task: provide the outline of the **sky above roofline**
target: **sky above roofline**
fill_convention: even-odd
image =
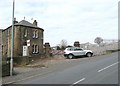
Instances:
[[[80,43],[85,43],[87,42],[94,43],[94,39],[97,37],[101,37],[104,39],[117,39],[118,37],[118,1],[120,0],[30,0],[15,0],[15,16],[18,21],[20,21],[24,19],[32,23],[36,19],[38,23],[38,27],[40,27],[44,29],[44,42],[50,42],[51,45],[54,46],[59,44],[62,39],[67,40],[67,41],[69,45],[73,45],[74,41],[80,41]],[[12,0],[1,0],[0,6],[0,10],[2,10],[1,14],[0,12],[0,17],[1,21],[0,26],[1,29],[5,29],[6,28],[12,24]]]

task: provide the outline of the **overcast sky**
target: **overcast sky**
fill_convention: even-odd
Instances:
[[[38,21],[38,26],[44,29],[44,42],[48,42],[52,45],[50,46],[57,45],[58,45],[62,39],[67,40],[67,41],[69,45],[73,45],[74,41],[78,41],[81,43],[85,43],[87,42],[94,43],[94,39],[97,37],[101,37],[104,39],[117,39],[118,37],[118,1],[120,0],[15,0],[15,16],[18,21],[20,21],[24,19],[32,23],[34,19]],[[0,3],[0,27],[1,29],[5,29],[6,28],[12,24],[12,0],[1,0]],[[30,19],[34,18],[33,19],[33,20]]]

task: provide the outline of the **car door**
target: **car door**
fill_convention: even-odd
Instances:
[[[85,51],[83,49],[79,48],[75,48],[74,51],[75,56],[80,56],[85,54]]]

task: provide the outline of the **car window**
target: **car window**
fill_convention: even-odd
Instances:
[[[66,49],[69,51],[70,51],[74,50],[71,48]]]
[[[81,51],[83,50],[79,48],[75,48],[74,51]]]

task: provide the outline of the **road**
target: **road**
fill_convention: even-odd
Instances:
[[[118,53],[114,53],[110,54],[101,56],[96,56],[88,58],[87,57],[85,58],[73,59],[73,61],[72,61],[68,64],[62,64],[57,67],[54,71],[45,75],[40,75],[24,80],[22,80],[18,82],[14,83],[15,84],[71,84],[69,85],[73,86],[77,84],[118,84],[118,63],[119,65],[118,58]],[[55,67],[57,66],[52,66]]]

